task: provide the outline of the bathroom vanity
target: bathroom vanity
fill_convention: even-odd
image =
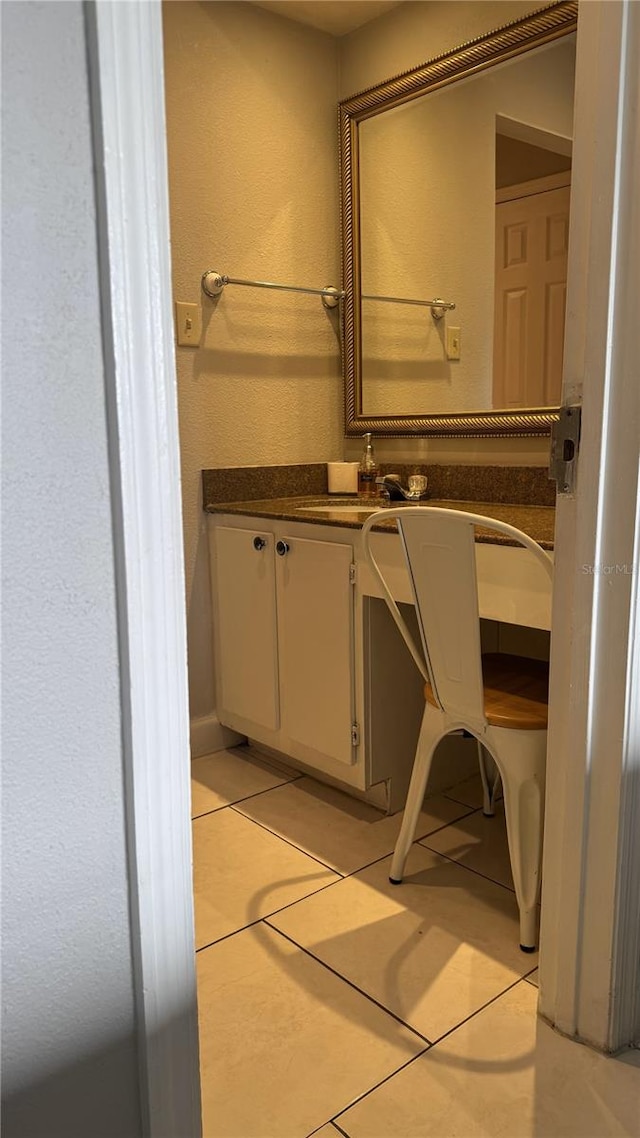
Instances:
[[[361,792],[378,788],[371,796],[384,808],[395,809],[402,805],[424,705],[421,679],[391,619],[377,583],[365,560],[360,529],[370,509],[357,502],[317,496],[208,505],[218,717],[221,723],[278,752],[305,768]],[[512,627],[550,629],[550,596],[544,572],[529,553],[492,532],[478,531],[477,559],[481,616],[486,620],[487,647],[496,647]],[[547,548],[553,549],[553,508],[455,501],[432,501],[423,507],[439,505],[482,512],[523,529]],[[411,587],[394,521],[381,520],[374,534],[375,554],[400,605],[412,605]]]

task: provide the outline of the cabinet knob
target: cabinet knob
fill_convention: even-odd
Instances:
[[[276,551],[279,556],[285,556],[289,551],[289,544],[285,541],[279,539],[276,545]]]
[[[253,540],[253,546],[256,551],[260,551],[264,549],[267,543],[265,539],[259,536],[255,536]]]

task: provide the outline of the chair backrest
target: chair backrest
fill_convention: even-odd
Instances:
[[[377,510],[362,526],[365,554],[382,587],[384,596],[396,623],[418,667],[431,685],[438,704],[452,718],[476,727],[485,727],[475,546],[475,527],[498,531],[530,550],[543,565],[552,579],[553,560],[535,541],[518,529],[498,520],[467,512],[437,507],[403,507]],[[409,572],[426,666],[371,550],[371,528],[383,518],[396,520]]]

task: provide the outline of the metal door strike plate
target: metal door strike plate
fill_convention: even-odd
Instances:
[[[560,408],[559,419],[553,424],[551,436],[551,447],[549,471],[549,478],[556,481],[558,494],[573,494],[575,484],[579,446],[581,421],[581,406],[570,406]]]

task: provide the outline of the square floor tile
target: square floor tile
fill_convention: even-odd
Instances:
[[[534,967],[537,958],[521,953],[518,942],[518,914],[514,895],[507,890],[415,844],[410,852],[404,883],[395,887],[388,882],[389,858],[270,918],[274,925],[434,1042]]]
[[[563,1037],[535,1017],[537,993],[530,984],[520,983],[337,1119],[351,1138],[477,1138],[636,1138],[640,1131],[640,1052],[630,1052],[619,1058],[606,1057]]]
[[[481,779],[479,774],[476,774],[467,779],[446,790],[445,793],[447,797],[476,809],[481,809],[483,805],[483,791]],[[497,791],[497,798],[501,799],[503,795],[502,788],[500,784]]]
[[[310,778],[303,778],[293,783],[280,787],[266,795],[239,804],[237,808],[241,813],[261,823],[341,873],[348,874],[392,852],[400,829],[402,813],[386,816],[371,806]],[[469,809],[440,796],[425,799],[415,836],[422,836],[463,816]]]
[[[200,948],[259,919],[339,878],[311,858],[232,810],[222,810],[204,816],[193,821],[196,947]]]
[[[254,749],[240,748],[219,751],[193,760],[191,764],[192,819],[253,795],[261,793],[297,777],[294,772],[287,773],[284,768],[280,770]]]
[[[198,954],[198,989],[204,1138],[303,1138],[418,1053],[425,1044],[386,1013],[274,931],[261,923]]]
[[[470,815],[441,831],[426,837],[423,842],[428,848],[445,855],[513,890],[513,882],[511,870],[503,802],[497,802],[495,817],[487,818],[480,811]]]

